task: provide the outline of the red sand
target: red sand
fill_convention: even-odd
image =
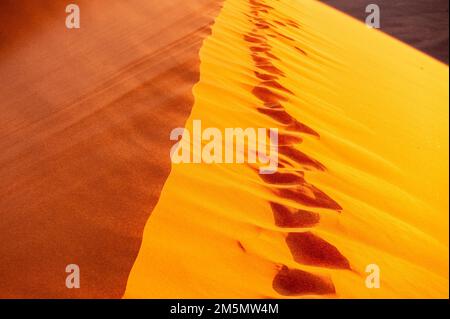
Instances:
[[[0,254],[3,260],[0,266],[1,298],[97,297],[101,298],[122,297],[129,272],[139,249],[143,228],[155,204],[170,169],[169,151],[171,144],[169,133],[175,127],[183,125],[190,111],[193,100],[191,89],[198,79],[199,48],[221,6],[219,0],[178,1],[121,0],[107,1],[78,1],[81,11],[81,30],[68,30],[65,26],[65,1],[46,0],[37,2],[1,1],[0,8],[2,27],[0,34],[0,113],[0,220]],[[65,286],[65,266],[71,263],[79,264],[82,274],[81,289],[68,290]]]

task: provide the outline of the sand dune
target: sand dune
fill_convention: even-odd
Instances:
[[[220,0],[164,1],[142,0],[78,1],[81,9],[81,30],[65,29],[65,1],[18,2],[7,0],[0,3],[0,98],[0,256],[0,297],[5,298],[346,298],[448,298],[448,221],[448,112],[448,66],[315,0]],[[203,127],[228,128],[277,128],[279,132],[279,170],[273,175],[261,175],[256,164],[170,164],[169,152],[174,143],[169,138],[171,130],[179,126],[192,130],[194,120],[201,120]],[[81,267],[81,289],[65,288],[65,266],[74,263]],[[366,288],[366,265],[377,264],[381,270],[381,289]]]
[[[195,103],[185,127],[191,131],[193,120],[200,119],[205,127],[278,127],[283,141],[280,150],[281,168],[275,175],[262,176],[246,164],[179,164],[173,166],[156,207],[146,225],[142,245],[127,284],[125,298],[281,298],[311,297],[352,298],[448,298],[448,67],[427,56],[316,1],[227,0],[200,52],[200,80],[194,88]],[[368,289],[365,285],[366,265],[377,264],[382,272],[381,289]]]
[[[81,10],[81,30],[67,30],[65,25],[67,1],[1,1],[0,8],[2,26],[0,37],[0,113],[0,237],[2,262],[0,266],[0,297],[46,298],[51,297],[122,297],[127,278],[138,251],[145,222],[150,215],[170,168],[168,135],[173,126],[183,125],[192,107],[192,85],[198,81],[198,51],[220,7],[220,1],[211,0],[183,1],[77,1]],[[72,263],[79,264],[82,274],[81,289],[68,290],[65,286],[65,266]]]

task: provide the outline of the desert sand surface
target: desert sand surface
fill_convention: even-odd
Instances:
[[[173,126],[183,126],[193,104],[192,87],[198,80],[199,48],[220,8],[221,1],[210,0],[178,1],[129,0],[77,1],[81,12],[81,28],[69,30],[65,27],[67,1],[7,1],[0,2],[0,101],[0,257],[0,298],[119,298],[123,294],[129,272],[139,249],[144,225],[151,213],[170,169],[169,149],[171,145],[168,136]],[[67,289],[65,285],[65,266],[73,263],[80,265],[81,289]]]
[[[216,0],[162,1],[136,0],[80,1],[81,30],[65,29],[65,1],[7,1],[1,1],[0,62],[0,257],[0,298],[437,298],[449,298],[448,132],[449,124],[449,67],[424,53],[325,4],[314,0]],[[168,138],[173,128],[182,127],[191,130],[196,119],[206,128],[277,128],[279,132],[279,169],[274,175],[260,175],[258,165],[221,163],[171,164],[169,153],[174,142]],[[81,289],[66,289],[67,264],[79,264],[81,273]],[[381,272],[380,289],[366,288],[366,266],[376,264]]]
[[[340,12],[317,1],[227,0],[201,50],[200,80],[194,87],[195,104],[185,127],[192,132],[193,121],[201,119],[203,127],[230,128],[264,127],[278,128],[280,133],[280,168],[274,175],[261,175],[251,165],[233,164],[174,164],[158,202],[145,228],[142,244],[127,285],[126,298],[339,298],[448,298],[448,67],[427,55]],[[381,272],[380,289],[369,289],[366,285],[366,266],[377,264]]]
[[[367,15],[365,8],[370,4],[375,3],[380,7],[381,17],[381,31],[391,35],[404,42],[448,64],[449,60],[449,21],[448,16],[449,2],[446,0],[380,0],[375,1],[367,0],[320,0],[364,22]]]

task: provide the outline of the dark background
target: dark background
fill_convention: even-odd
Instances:
[[[366,6],[370,4],[377,4],[380,8],[381,31],[385,32],[410,45],[426,53],[447,64],[449,60],[448,48],[449,44],[449,20],[448,16],[449,4],[449,0],[323,0],[321,1],[336,8],[364,22],[368,14],[365,11]]]

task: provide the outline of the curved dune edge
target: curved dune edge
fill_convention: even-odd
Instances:
[[[277,175],[265,180],[247,165],[229,164],[214,165],[200,164],[173,165],[158,203],[146,225],[142,245],[128,280],[125,298],[262,298],[299,297],[367,298],[448,298],[448,67],[399,42],[315,1],[227,0],[201,50],[200,82],[194,88],[195,103],[185,128],[192,129],[192,120],[201,119],[203,127],[278,127],[290,151],[279,152],[287,163],[283,169],[284,177]],[[375,263],[381,268],[381,289],[367,289],[365,267]],[[286,194],[300,188],[302,193]],[[275,111],[267,104],[278,104]]]
[[[221,0],[180,1],[134,0],[76,1],[81,11],[81,29],[68,30],[65,26],[67,0],[43,0],[38,1],[0,1],[0,16],[5,18],[0,33],[0,98],[0,255],[0,298],[119,298],[123,295],[129,273],[140,247],[144,226],[158,199],[164,183],[170,171],[170,158],[161,155],[169,152],[172,143],[166,138],[174,125],[184,125],[193,104],[192,86],[199,81],[199,52],[203,39],[210,34],[210,27],[220,8]],[[66,265],[75,263],[80,267],[81,285],[79,289],[66,289]]]

